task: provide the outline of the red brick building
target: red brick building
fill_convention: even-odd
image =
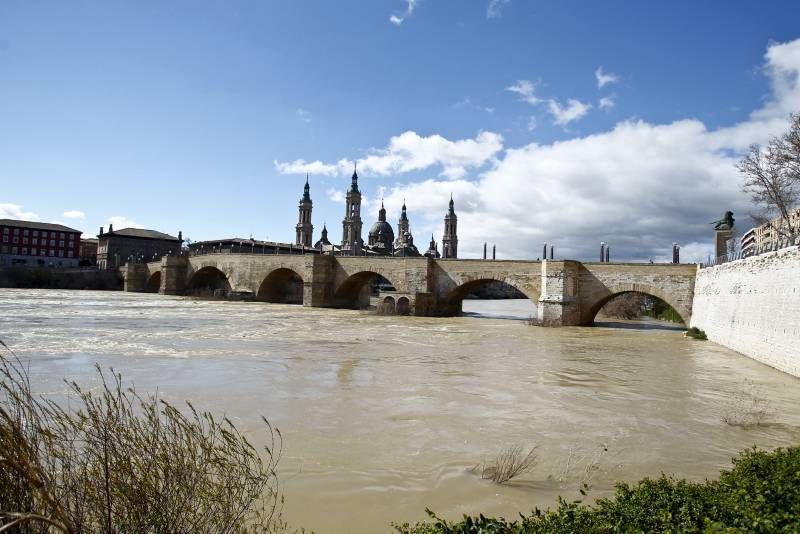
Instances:
[[[0,265],[22,265],[44,267],[74,267],[78,266],[80,255],[80,241],[81,231],[58,224],[6,219],[0,219]]]

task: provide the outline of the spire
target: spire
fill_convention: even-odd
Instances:
[[[402,209],[400,217],[400,220],[406,220],[408,219],[407,214],[407,210],[405,202],[405,198],[403,201]]]
[[[449,212],[450,214],[454,214],[454,204],[452,192],[451,193],[451,197],[449,203]]]
[[[352,177],[351,187],[351,191],[356,192],[358,192],[358,179],[356,163],[354,161],[354,171]]]
[[[309,201],[311,200],[310,195],[310,190],[308,174],[307,173],[306,180],[304,187],[304,191],[302,199],[304,201]]]
[[[386,221],[386,211],[384,207],[384,203],[382,198],[381,203],[381,207],[379,211],[379,215],[378,219],[381,223]]]
[[[326,227],[326,223],[323,224],[322,235],[323,241],[327,239],[327,236],[328,232]]]

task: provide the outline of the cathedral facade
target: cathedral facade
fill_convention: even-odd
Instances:
[[[443,250],[440,256],[437,243],[432,235],[427,252],[422,255],[415,245],[404,200],[397,226],[397,235],[390,223],[386,219],[386,212],[382,200],[378,215],[378,219],[369,230],[367,243],[365,244],[362,237],[361,200],[357,172],[354,168],[350,187],[345,198],[345,216],[342,222],[343,226],[341,246],[337,247],[328,240],[327,227],[323,226],[321,239],[312,246],[321,253],[344,255],[364,255],[406,257],[457,258],[457,222],[452,195],[449,204],[449,209],[444,218],[444,233],[442,239]],[[311,218],[313,204],[310,195],[308,176],[299,205],[299,215],[296,227],[296,245],[303,247],[311,247],[313,230]]]

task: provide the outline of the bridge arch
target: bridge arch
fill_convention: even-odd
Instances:
[[[231,286],[227,276],[215,266],[205,266],[193,273],[186,282],[186,292],[188,295],[205,296],[218,296],[221,291],[225,295],[231,291]]]
[[[386,280],[392,287],[397,288],[397,286],[390,278],[379,272],[373,271],[361,271],[350,275],[335,289],[333,299],[334,307],[357,309],[365,308],[369,302],[368,283],[377,278]]]
[[[161,270],[156,270],[158,271],[153,272],[148,279],[145,291],[149,293],[158,293],[160,289],[161,283]]]
[[[396,305],[396,315],[411,315],[411,307],[409,298],[403,296],[398,299]]]
[[[534,306],[538,305],[540,294],[537,288],[523,288],[518,284],[504,276],[483,276],[464,281],[450,290],[445,296],[440,307],[449,315],[458,315],[461,311],[463,300],[468,294],[481,287],[493,283],[501,283],[514,289],[533,302]]]
[[[256,296],[257,300],[273,303],[296,304],[303,304],[303,280],[300,274],[292,269],[284,267],[280,267],[268,273],[259,286]]]
[[[603,307],[606,304],[617,296],[628,293],[639,293],[660,299],[674,309],[683,321],[685,325],[689,325],[691,317],[691,310],[686,309],[686,307],[676,301],[670,294],[655,286],[638,284],[620,284],[609,287],[607,292],[600,296],[589,302],[588,306],[582,306],[581,318],[580,325],[589,325],[593,324],[596,316]]]

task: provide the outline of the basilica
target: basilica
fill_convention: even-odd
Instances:
[[[432,235],[427,252],[421,253],[414,243],[406,206],[404,201],[397,227],[396,235],[392,226],[386,219],[386,212],[382,200],[377,220],[369,231],[366,245],[362,239],[361,195],[358,185],[358,175],[354,169],[350,188],[345,196],[346,209],[344,218],[341,246],[333,245],[328,239],[327,227],[323,226],[321,238],[312,247],[323,253],[341,255],[361,255],[406,257],[457,258],[457,217],[454,210],[454,202],[451,195],[449,209],[444,218],[444,233],[442,239],[442,254],[438,249],[438,245]],[[311,222],[312,206],[308,178],[299,205],[299,216],[296,228],[296,245],[311,248],[312,244],[313,226]]]

